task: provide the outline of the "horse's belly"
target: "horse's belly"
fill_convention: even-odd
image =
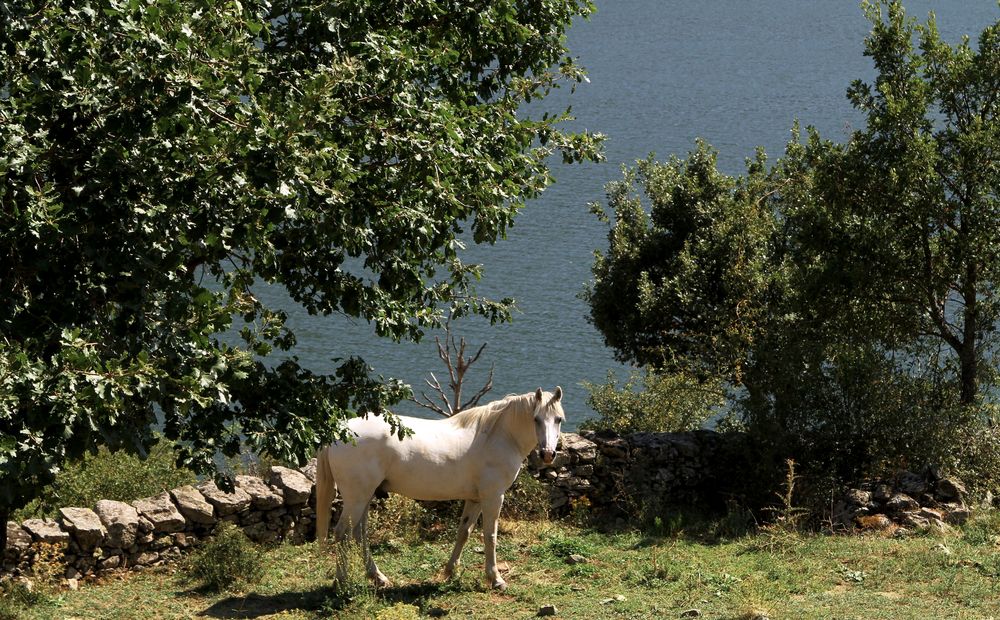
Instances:
[[[401,462],[398,467],[394,467],[388,474],[382,488],[388,492],[397,493],[414,499],[434,501],[453,500],[479,500],[479,476],[469,468],[456,464],[435,466],[434,464],[418,464]]]

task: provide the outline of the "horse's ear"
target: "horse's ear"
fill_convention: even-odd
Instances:
[[[540,402],[541,401],[543,397],[543,393],[541,388],[540,387],[536,390],[535,395],[535,397],[536,401]]]
[[[561,400],[563,393],[562,389],[560,386],[556,386],[553,398],[553,402],[557,402]]]

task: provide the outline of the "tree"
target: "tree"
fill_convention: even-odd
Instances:
[[[467,357],[465,354],[467,343],[464,337],[460,337],[457,343],[452,332],[452,322],[450,316],[445,325],[444,343],[435,335],[438,356],[445,365],[448,372],[448,387],[451,392],[450,398],[435,375],[431,373],[431,379],[425,379],[426,384],[435,392],[436,399],[441,401],[440,405],[425,393],[421,391],[421,399],[413,398],[413,403],[446,417],[450,417],[468,408],[477,406],[481,398],[492,389],[495,365],[491,365],[487,379],[483,385],[471,397],[463,401],[463,389],[467,372],[479,359],[488,344],[484,342],[473,355]]]
[[[853,104],[866,115],[866,128],[856,132],[845,146],[813,141],[806,156],[814,172],[817,212],[813,214],[789,213],[794,220],[792,233],[822,271],[816,274],[813,293],[829,307],[858,309],[841,326],[892,348],[920,341],[938,342],[952,352],[957,368],[960,404],[971,405],[978,401],[982,379],[993,370],[984,362],[997,345],[996,330],[1000,312],[997,286],[1000,281],[1000,154],[1000,20],[983,30],[974,49],[966,38],[954,48],[941,40],[932,14],[924,26],[907,17],[901,3],[867,3],[864,8],[874,27],[866,40],[865,53],[873,59],[877,73],[874,85],[855,81],[848,93]]]
[[[591,309],[590,318],[620,360],[669,371],[680,371],[703,380],[721,378],[738,383],[765,314],[781,280],[775,279],[775,236],[778,226],[773,203],[781,180],[768,173],[764,153],[747,162],[747,176],[731,177],[716,170],[717,152],[701,141],[685,161],[675,158],[661,164],[651,157],[637,162],[635,169],[626,170],[623,180],[608,184],[608,208],[614,215],[613,223],[598,204],[594,211],[610,224],[608,253],[596,252],[593,268],[594,281],[583,294]],[[647,214],[643,195],[650,206]]]
[[[998,456],[982,394],[995,381],[1000,267],[1000,155],[1000,21],[983,30],[974,49],[966,39],[954,47],[941,41],[932,15],[922,27],[906,16],[900,2],[865,4],[873,28],[864,45],[878,72],[873,85],[856,81],[847,92],[852,103],[866,115],[866,124],[841,145],[822,139],[814,129],[802,140],[797,125],[783,157],[768,169],[762,155],[750,161],[745,175],[733,178],[717,172],[714,153],[702,145],[686,159],[660,164],[646,159],[608,189],[608,205],[615,215],[606,255],[599,252],[594,264],[594,283],[586,294],[594,322],[621,359],[666,370],[720,378],[741,389],[735,406],[760,440],[792,456],[804,456],[814,471],[843,478],[872,474],[873,468],[957,460],[982,448],[983,463]],[[639,180],[649,208],[634,193]],[[999,482],[994,468],[988,483]]]
[[[498,321],[508,318],[510,301],[482,299],[474,291],[482,268],[462,261],[463,238],[490,244],[502,238],[522,205],[550,182],[545,158],[557,149],[568,162],[599,157],[600,135],[565,133],[558,128],[567,113],[531,117],[520,104],[543,97],[562,80],[581,80],[583,74],[564,49],[564,33],[572,18],[593,11],[589,0],[492,0],[488,2],[247,0],[222,4],[200,0],[94,0],[88,4],[40,0],[0,4],[0,402],[0,522],[49,480],[62,463],[102,444],[144,452],[158,428],[180,448],[183,465],[211,472],[215,453],[235,454],[242,439],[278,458],[301,462],[325,441],[342,436],[344,419],[368,411],[388,415],[384,407],[410,394],[406,385],[376,377],[362,360],[348,357],[332,374],[318,374],[299,365],[284,312],[262,305],[253,288],[263,283],[283,286],[310,314],[360,316],[385,338],[417,340],[449,311],[477,313]]]

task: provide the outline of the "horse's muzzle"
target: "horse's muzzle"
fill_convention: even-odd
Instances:
[[[540,448],[539,452],[542,460],[545,464],[550,464],[554,461],[555,451],[553,450],[541,450]]]

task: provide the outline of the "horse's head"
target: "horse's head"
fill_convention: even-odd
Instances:
[[[543,462],[549,465],[553,461],[560,434],[561,424],[566,419],[561,405],[562,391],[561,387],[556,387],[555,392],[549,395],[538,388],[535,394],[533,413],[539,453]]]

